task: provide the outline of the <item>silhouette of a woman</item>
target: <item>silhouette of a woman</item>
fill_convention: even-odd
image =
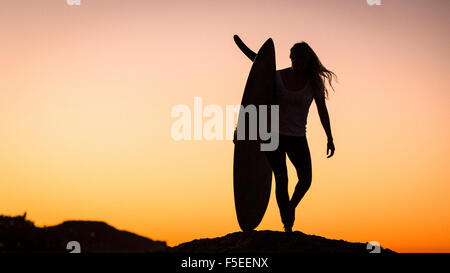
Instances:
[[[335,148],[331,131],[330,122],[325,100],[328,95],[328,91],[325,85],[325,79],[332,87],[332,79],[335,74],[323,66],[316,54],[305,41],[294,45],[290,51],[291,67],[281,69],[276,71],[276,81],[275,104],[279,104],[279,145],[276,150],[265,152],[274,174],[276,183],[276,198],[279,208],[282,222],[286,232],[291,232],[295,219],[295,209],[310,187],[312,179],[312,169],[310,152],[306,136],[306,127],[308,112],[313,99],[317,107],[321,122],[327,136],[327,152],[328,158],[334,155]],[[286,153],[296,169],[298,181],[291,199],[289,199],[288,186],[288,176],[286,162]],[[257,54],[252,51],[235,35],[235,41],[247,57],[254,61]]]

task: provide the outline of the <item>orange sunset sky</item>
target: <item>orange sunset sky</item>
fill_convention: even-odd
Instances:
[[[171,246],[198,238],[217,237],[240,230],[235,216],[232,178],[233,146],[232,141],[174,141],[171,136],[171,127],[175,119],[170,116],[172,107],[183,103],[193,108],[194,96],[201,96],[204,104],[216,104],[224,108],[228,104],[239,104],[251,63],[234,44],[233,34],[238,34],[255,52],[269,36],[274,39],[278,69],[290,66],[289,49],[295,42],[308,41],[325,66],[337,73],[339,81],[327,102],[336,148],[335,157],[326,159],[326,136],[320,123],[315,104],[311,105],[307,128],[313,171],[312,187],[298,207],[294,229],[310,234],[356,242],[378,241],[383,246],[402,252],[450,252],[450,169],[448,165],[450,150],[450,100],[449,53],[450,0],[382,0],[382,6],[369,6],[365,0],[333,1],[256,0],[197,1],[81,0],[81,6],[69,6],[65,0],[24,1],[2,1],[0,10],[0,214],[13,215],[28,213],[27,217],[39,226],[58,224],[66,219],[100,220],[116,227],[158,240],[164,240]],[[265,216],[258,229],[283,230],[273,188],[270,202]],[[296,181],[295,170],[289,161],[289,189],[292,194]]]

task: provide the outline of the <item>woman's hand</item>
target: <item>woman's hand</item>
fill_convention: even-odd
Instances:
[[[328,154],[327,158],[329,158],[333,156],[335,151],[335,147],[333,141],[334,140],[328,140],[327,147],[327,156]]]

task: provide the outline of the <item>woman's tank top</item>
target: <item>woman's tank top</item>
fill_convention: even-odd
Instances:
[[[288,90],[285,86],[282,79],[280,70],[276,70],[276,101],[279,106],[279,133],[284,135],[299,136],[306,136],[306,128],[308,112],[313,99],[313,91],[310,82],[308,81],[303,89],[294,91]]]

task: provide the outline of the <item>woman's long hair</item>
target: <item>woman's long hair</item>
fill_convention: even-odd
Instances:
[[[327,80],[330,87],[334,90],[332,83],[333,75],[337,82],[337,77],[335,73],[329,70],[323,65],[314,51],[306,42],[295,43],[291,50],[291,57],[293,54],[301,58],[306,58],[306,62],[305,66],[304,71],[311,80],[315,90],[320,93],[318,95],[328,99],[328,90],[326,87],[325,81]]]

